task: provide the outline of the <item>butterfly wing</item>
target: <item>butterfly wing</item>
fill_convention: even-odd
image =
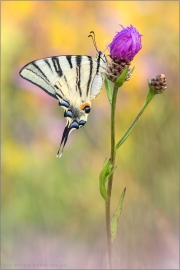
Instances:
[[[63,76],[60,77],[57,81],[55,85],[56,91],[60,96],[64,96],[71,102],[76,100],[80,103],[82,103],[87,102],[90,98],[91,86],[96,72],[96,68],[97,64],[94,58],[93,58],[89,56],[72,56],[71,58],[71,62],[73,67],[70,69],[63,69]]]
[[[95,98],[100,93],[104,79],[104,68],[101,68],[101,60],[97,58],[93,58],[89,56],[56,56],[33,61],[22,68],[20,72],[20,76],[43,89],[46,93],[60,101],[60,105],[65,111],[65,115],[67,122],[62,138],[60,146],[62,149],[58,151],[58,156],[60,157],[69,135],[73,129],[77,129],[82,126],[87,122],[87,118],[90,111],[91,104],[90,100]]]
[[[51,57],[33,61],[29,63],[22,68],[20,72],[20,76],[43,89],[46,93],[55,98],[57,98],[56,93],[58,92],[61,97],[67,97],[71,98],[78,90],[80,98],[84,99],[84,96],[89,92],[92,80],[95,74],[96,67],[96,63],[91,56],[56,56],[55,57]],[[85,84],[87,87],[87,91],[84,92]]]
[[[31,62],[24,66],[20,71],[20,76],[30,82],[38,86],[42,89],[48,94],[55,98],[56,98],[54,86],[52,82],[58,78],[58,74],[57,73],[53,71],[53,68],[51,58],[44,58],[46,59],[36,60]]]

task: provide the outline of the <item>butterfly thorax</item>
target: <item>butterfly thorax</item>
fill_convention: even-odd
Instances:
[[[105,54],[104,54],[100,51],[99,51],[96,57],[97,61],[97,65],[96,74],[99,74],[99,72],[105,72],[105,71],[107,67],[107,60]]]

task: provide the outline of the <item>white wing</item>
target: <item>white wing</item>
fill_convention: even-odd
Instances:
[[[29,63],[21,69],[20,76],[38,86],[51,96],[59,100],[59,105],[65,110],[64,117],[67,118],[67,124],[64,131],[58,152],[58,156],[61,156],[69,135],[71,131],[85,125],[87,121],[91,106],[90,100],[95,98],[101,91],[104,80],[104,74],[106,70],[107,62],[105,55],[99,52],[97,58],[93,58],[89,56],[56,56],[33,61]]]
[[[90,98],[91,100],[96,98],[98,94],[99,95],[100,94],[102,87],[104,83],[104,79],[105,79],[104,73],[98,73],[100,74],[96,74],[94,77],[93,82],[92,80],[91,93]]]
[[[50,95],[55,98],[58,91],[60,96],[71,97],[78,91],[81,98],[83,99],[89,94],[91,86],[92,81],[95,75],[96,69],[97,64],[96,59],[89,56],[60,56],[56,57],[51,57],[38,60],[29,63],[20,70],[20,76],[41,88]]]

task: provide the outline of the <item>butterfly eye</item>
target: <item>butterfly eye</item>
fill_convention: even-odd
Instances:
[[[89,113],[91,109],[90,106],[86,106],[84,110],[85,110],[85,113]]]
[[[86,123],[86,121],[82,120],[80,121],[79,122],[79,126],[84,126]]]
[[[67,110],[69,111],[65,111],[64,116],[64,117],[68,117],[72,118],[73,115],[71,110]]]

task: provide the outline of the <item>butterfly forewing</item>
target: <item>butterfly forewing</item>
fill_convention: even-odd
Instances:
[[[63,71],[64,75],[60,78],[58,80],[56,84],[55,83],[55,87],[59,89],[63,89],[63,92],[68,94],[71,99],[75,94],[78,95],[82,102],[88,97],[89,98],[91,83],[95,75],[96,70],[95,68],[90,71],[90,69],[89,64],[85,62],[81,66],[81,67],[72,68],[71,70]]]
[[[36,64],[36,61],[34,61],[25,66],[20,72],[21,77],[25,78],[27,80],[43,89],[46,92],[53,97],[56,98],[55,93],[55,91],[54,87],[50,81],[48,76],[48,72],[46,73],[43,72],[41,68],[40,68],[38,64]],[[44,66],[45,68],[45,65]]]
[[[66,91],[72,89],[72,93],[76,87],[77,90],[76,84],[78,84],[79,93],[82,94],[81,88],[86,84],[90,85],[90,80],[92,80],[96,69],[96,62],[94,58],[94,62],[91,57],[87,56],[57,56],[55,57],[51,57],[38,60],[32,62],[28,64],[20,70],[20,75],[27,80],[40,87],[50,95],[57,99],[55,86],[59,80],[59,82],[63,88],[63,93],[66,87]],[[93,65],[94,69],[91,69]]]

